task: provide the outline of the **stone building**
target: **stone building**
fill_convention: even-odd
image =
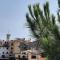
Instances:
[[[20,47],[19,49],[20,44],[20,40],[11,40],[10,43],[10,52],[13,53],[17,58],[18,56],[19,54],[20,56]]]
[[[23,51],[22,50],[21,55],[20,57],[24,57],[23,56],[27,58],[29,60],[45,60],[45,57],[42,57],[38,50],[32,49],[30,50]]]
[[[18,38],[11,40],[10,39],[10,34],[7,34],[6,42],[5,40],[0,40],[0,57],[2,57],[2,55],[5,55],[5,57],[9,57],[11,55],[16,57],[17,59],[20,55],[20,57],[26,56],[25,57],[29,59],[27,60],[37,60],[41,59],[41,57],[39,53],[39,52],[36,47],[37,47],[36,42],[37,41],[31,42],[31,39],[27,40],[24,39],[26,38]]]

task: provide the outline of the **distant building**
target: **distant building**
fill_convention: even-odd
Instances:
[[[7,34],[6,42],[5,40],[1,40],[0,43],[0,57],[4,57],[15,56],[17,59],[20,55],[20,57],[26,56],[25,57],[29,59],[27,60],[38,60],[42,57],[40,55],[40,51],[38,51],[38,50],[36,42],[37,43],[36,41],[32,42],[31,43],[31,39],[27,40],[24,39],[26,38],[17,38],[13,40],[10,40],[10,34]],[[40,48],[40,50],[41,50],[41,49]]]
[[[20,56],[22,59],[23,56],[27,58],[29,60],[45,60],[45,57],[41,56],[41,55],[38,50],[32,49],[30,50],[22,51]]]
[[[28,44],[30,41],[29,42],[25,41],[25,38],[17,38],[14,40],[9,41],[10,47],[10,52],[12,53],[17,57],[20,55],[21,51],[26,50],[26,47],[29,47]],[[25,44],[25,45],[24,46],[24,44]]]
[[[7,57],[9,57],[9,52],[7,42],[3,40],[4,41],[0,41],[0,58]]]
[[[9,57],[9,50],[5,47],[0,47],[0,58],[3,58],[3,54],[4,56],[5,57]]]

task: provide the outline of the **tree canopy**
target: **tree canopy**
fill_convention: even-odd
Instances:
[[[32,6],[30,4],[28,7],[29,11],[30,12],[26,14],[26,17],[29,30],[30,28],[31,33],[36,39],[37,43],[38,41],[37,46],[38,48],[42,48],[43,49],[45,54],[47,55],[45,56],[49,59],[47,60],[58,60],[56,59],[60,60],[60,33],[59,29],[60,29],[56,23],[56,21],[57,21],[60,23],[60,15],[59,14],[60,10],[59,11],[58,9],[57,16],[57,20],[56,19],[56,18],[53,13],[52,15],[50,12],[49,6],[49,2],[46,2],[43,7],[43,11],[41,8],[39,5],[40,4],[36,4]],[[58,0],[58,4],[59,10],[60,8],[60,0]]]

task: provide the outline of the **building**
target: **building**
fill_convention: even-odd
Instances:
[[[21,51],[25,50],[27,46],[28,46],[26,40],[25,42],[25,38],[17,38],[14,40],[10,40],[9,43],[9,52],[10,50],[11,54],[14,54],[17,59],[19,55],[20,55]]]
[[[7,34],[6,42],[5,40],[1,40],[0,43],[0,57],[8,57],[13,56],[17,58],[20,56],[22,58],[24,56],[29,60],[39,60],[44,58],[41,58],[40,54],[37,48],[35,47],[37,47],[36,42],[37,41],[31,42],[31,39],[27,40],[24,39],[26,38],[18,38],[11,40],[10,39],[10,34]]]
[[[8,39],[10,38],[10,36],[9,38],[10,34],[7,34],[6,42],[5,40],[1,40],[0,43],[0,47],[1,55],[4,54],[7,54],[7,52],[9,56],[12,55],[16,57],[17,59],[19,55],[20,56],[21,55],[21,51],[24,51],[29,49],[31,47],[29,46],[31,42],[29,41],[31,40],[27,40],[26,42],[25,38],[17,38],[13,40]],[[6,56],[8,55],[4,55]]]
[[[7,57],[5,58],[9,57],[9,52],[7,42],[3,40],[4,41],[0,41],[0,58]]]
[[[33,49],[32,51],[32,49],[30,50],[22,51],[20,56],[22,59],[23,56],[29,60],[45,60],[45,57],[41,56],[41,55],[38,50]]]

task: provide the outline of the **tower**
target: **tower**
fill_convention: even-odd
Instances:
[[[6,39],[8,42],[10,38],[10,34],[7,34]]]

